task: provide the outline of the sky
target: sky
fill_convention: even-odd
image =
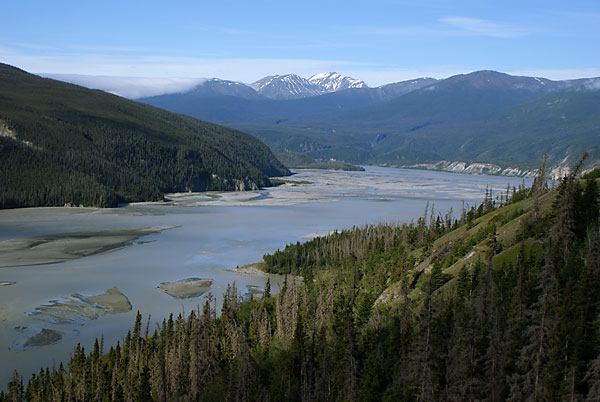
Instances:
[[[234,1],[230,0],[160,1],[109,0],[99,1],[67,1],[3,0],[1,18],[0,61],[34,73],[96,76],[95,80],[115,87],[145,85],[159,91],[167,87],[187,87],[202,78],[214,77],[250,83],[268,75],[292,73],[305,77],[324,71],[334,71],[360,79],[372,86],[426,76],[438,78],[485,69],[496,70],[512,74],[564,79],[600,76],[600,0],[519,0],[441,0],[298,1]]]

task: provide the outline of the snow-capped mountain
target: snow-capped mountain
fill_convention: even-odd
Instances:
[[[310,78],[306,79],[294,74],[268,76],[250,85],[260,94],[271,99],[294,99],[305,98],[348,89],[365,88],[369,88],[364,82],[350,77],[343,76],[335,72],[327,72],[314,75]]]
[[[326,92],[335,92],[346,89],[357,88],[367,88],[368,86],[362,81],[349,77],[341,75],[335,72],[326,72],[311,76],[308,80],[311,83],[321,88]]]
[[[251,85],[259,94],[272,99],[282,100],[287,99],[297,99],[320,95],[325,92],[322,88],[310,82],[306,79],[294,74],[288,74],[284,75],[278,75],[268,76],[251,84]]]

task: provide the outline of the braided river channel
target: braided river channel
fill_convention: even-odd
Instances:
[[[299,170],[281,186],[250,192],[169,194],[163,203],[137,203],[113,209],[78,208],[32,208],[0,211],[0,389],[4,389],[14,369],[27,378],[42,367],[57,367],[60,362],[67,362],[74,347],[79,343],[89,352],[95,339],[103,337],[105,350],[124,338],[133,326],[137,310],[143,315],[144,327],[149,318],[150,333],[170,314],[186,314],[202,305],[210,293],[218,306],[228,285],[235,283],[243,297],[261,293],[268,276],[258,273],[233,271],[236,267],[260,261],[265,253],[333,231],[370,223],[415,221],[424,214],[427,205],[443,217],[450,211],[458,218],[463,207],[479,204],[483,199],[487,188],[492,188],[493,198],[509,186],[530,185],[531,180],[526,179],[365,166],[365,172],[351,172],[320,170]],[[281,286],[282,278],[274,276],[270,278],[273,293]]]

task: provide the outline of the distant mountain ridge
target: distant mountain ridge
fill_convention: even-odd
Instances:
[[[137,100],[151,105],[195,117],[201,116],[205,120],[230,124],[253,122],[272,122],[274,115],[279,123],[301,116],[333,112],[367,106],[386,101],[436,82],[434,78],[423,78],[389,84],[374,88],[368,87],[364,82],[347,77],[343,77],[336,73],[321,73],[306,79],[293,74],[268,76],[254,83],[250,86],[242,83],[213,78],[202,83],[187,91],[142,98]],[[311,79],[321,82],[322,86],[310,82]]]
[[[539,165],[544,153],[548,153],[550,166],[554,168],[571,163],[585,151],[589,151],[591,164],[600,162],[600,78],[555,81],[537,77],[513,76],[495,71],[486,70],[453,76],[442,80],[423,78],[371,88],[359,84],[345,89],[332,83],[342,81],[333,73],[319,74],[301,82],[316,92],[316,86],[310,87],[310,83],[329,81],[330,88],[338,91],[294,99],[243,99],[232,96],[205,98],[182,103],[180,95],[168,95],[141,100],[159,107],[227,125],[252,133],[267,143],[275,153],[296,152],[316,159],[327,160],[331,158],[357,164],[374,164],[396,166],[433,166],[442,161],[468,166],[473,163],[493,164],[501,172],[513,172],[518,175],[526,174]],[[262,83],[271,86],[275,81]]]

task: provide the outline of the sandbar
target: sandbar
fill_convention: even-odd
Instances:
[[[23,345],[24,348],[31,347],[38,347],[50,345],[58,342],[62,340],[63,336],[61,332],[47,328],[43,328],[39,333],[27,339]]]
[[[162,282],[156,287],[161,291],[168,294],[173,297],[181,299],[187,298],[198,297],[210,290],[213,281],[212,279],[194,278],[189,278],[178,281],[172,282]]]
[[[16,327],[15,329],[27,338],[9,347],[9,350],[13,350],[35,348],[51,345],[60,342],[63,338],[64,333],[53,329],[44,328],[40,329],[25,327]]]
[[[127,297],[115,287],[108,289],[104,294],[89,296],[85,296],[75,293],[68,297],[58,300],[53,300],[48,304],[36,307],[29,315],[45,321],[57,324],[69,324],[73,323],[80,324],[89,320],[94,320],[104,315],[130,311],[132,307]]]
[[[19,239],[13,239],[0,242],[0,267],[9,267],[39,265],[57,263],[93,255],[108,253],[130,246],[134,241],[143,236],[158,233],[164,230],[175,228],[177,226],[166,226],[164,227],[153,227],[96,231],[64,233],[48,235]]]

